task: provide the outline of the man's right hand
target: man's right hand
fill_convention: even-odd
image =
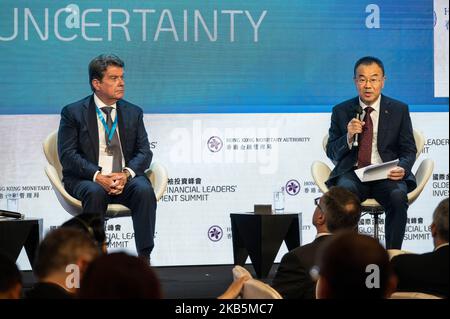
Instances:
[[[98,174],[97,175],[95,181],[97,183],[101,185],[109,195],[110,194],[115,190],[113,190],[114,180],[110,177],[106,175]]]
[[[354,139],[355,134],[359,134],[362,133],[363,127],[365,123],[364,121],[359,120],[355,118],[354,118],[348,123],[347,127],[348,137],[349,142],[352,143]]]

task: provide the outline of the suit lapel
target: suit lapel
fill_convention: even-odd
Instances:
[[[97,119],[96,106],[94,101],[93,94],[90,99],[85,102],[84,106],[86,110],[84,114],[85,116],[85,122],[88,128],[88,131],[94,152],[95,157],[97,164],[99,159],[99,145],[98,124]]]
[[[348,108],[348,120],[345,124],[345,131],[347,126],[347,125],[350,120],[356,117],[356,112],[357,108],[360,104],[359,99],[359,97],[355,97],[351,102],[350,108]]]
[[[120,100],[116,103],[117,107],[118,124],[120,140],[123,156],[125,157],[125,161],[127,158],[125,152],[126,148],[124,147],[126,143],[126,131],[125,127],[126,127],[125,123],[127,122],[126,114],[127,114],[126,110],[126,106],[123,102],[123,101]]]
[[[390,115],[389,102],[386,101],[383,95],[381,97],[380,107],[380,111],[378,124],[377,145],[378,149],[380,149],[386,139],[388,131],[389,124],[391,116]]]
[[[357,109],[360,105],[359,97],[357,95],[351,102],[351,106],[352,107],[348,108],[348,117],[345,123],[345,127],[344,128],[345,132],[347,132],[347,125],[351,120],[357,116],[356,111]],[[358,148],[356,147],[352,147],[351,152],[352,163],[357,161],[358,153]],[[361,118],[360,118],[361,120],[363,119]]]

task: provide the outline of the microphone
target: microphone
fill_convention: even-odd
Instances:
[[[0,209],[0,217],[7,217],[19,219],[24,219],[24,214],[3,210]]]
[[[361,115],[363,112],[363,110],[361,106],[359,105],[357,106],[356,107],[356,113],[355,118],[358,118],[356,119],[361,120]],[[358,147],[358,134],[357,132],[354,136],[353,147]]]

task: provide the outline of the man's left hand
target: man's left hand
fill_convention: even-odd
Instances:
[[[404,168],[397,166],[396,167],[390,170],[388,174],[388,179],[395,180],[402,180],[405,175],[405,171]]]
[[[115,181],[111,187],[112,189],[109,195],[118,195],[122,193],[125,185],[127,182],[127,175],[123,172],[119,172],[121,173],[112,173],[107,176],[110,177]]]

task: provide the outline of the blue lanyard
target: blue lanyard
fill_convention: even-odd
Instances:
[[[109,129],[107,124],[102,113],[99,109],[100,108],[96,107],[97,114],[103,125],[107,134],[108,134],[108,139],[107,144],[109,144],[109,143],[112,139],[117,126],[117,117],[118,119],[117,113],[115,119],[111,128],[112,129]]]

